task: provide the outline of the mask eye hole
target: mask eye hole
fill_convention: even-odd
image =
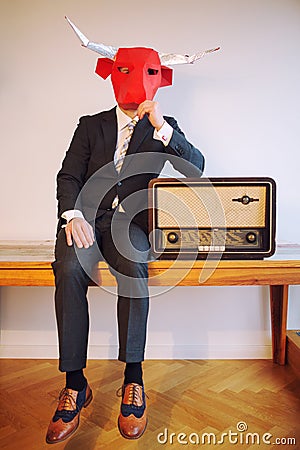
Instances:
[[[130,74],[128,73],[130,72],[128,67],[118,67],[119,72],[126,74]]]
[[[158,74],[158,70],[156,69],[148,68],[148,74],[151,75],[157,75]]]

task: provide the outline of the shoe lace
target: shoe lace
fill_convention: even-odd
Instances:
[[[139,406],[143,403],[143,400],[141,396],[141,389],[140,385],[131,383],[128,386],[129,391],[128,394],[128,402],[130,405]],[[123,385],[118,389],[116,393],[118,397],[123,397],[125,390],[126,386]],[[145,392],[145,395],[148,399],[148,396]]]
[[[138,406],[142,403],[142,400],[140,394],[140,388],[138,385],[130,384],[129,389],[128,400],[131,405]]]
[[[65,388],[63,388],[60,393],[59,396],[59,409],[67,410],[76,409],[77,407],[76,402],[71,393],[69,389]]]

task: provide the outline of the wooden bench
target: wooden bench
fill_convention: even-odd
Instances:
[[[149,285],[154,286],[251,286],[255,285],[262,286],[267,285],[270,289],[270,299],[273,361],[281,365],[285,364],[286,352],[286,334],[288,299],[288,293],[289,285],[300,284],[300,250],[298,245],[294,248],[280,247],[277,256],[264,260],[222,260],[218,262],[214,261],[170,261],[164,260],[149,262]],[[54,286],[54,279],[51,264],[53,260],[53,241],[0,241],[0,286]],[[115,278],[111,275],[106,262],[99,262],[97,274],[99,286],[115,286]]]

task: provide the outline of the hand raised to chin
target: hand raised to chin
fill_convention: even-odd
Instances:
[[[147,114],[150,122],[154,128],[158,131],[162,126],[164,122],[164,119],[158,102],[149,100],[145,100],[144,102],[140,104],[137,110],[137,116],[138,114],[140,120]]]

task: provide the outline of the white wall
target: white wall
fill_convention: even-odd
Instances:
[[[115,0],[61,0],[2,0],[0,21],[1,69],[1,224],[1,239],[54,239],[56,223],[55,177],[79,117],[85,114],[91,114],[115,105],[109,79],[104,81],[94,74],[97,55],[82,47],[64,19],[66,13],[93,40],[121,46],[149,46],[165,52],[190,53],[220,45],[222,51],[211,55],[191,66],[179,66],[174,69],[174,85],[160,90],[157,96],[164,113],[174,115],[191,141],[201,148],[206,157],[206,176],[271,176],[276,180],[278,188],[278,242],[299,242],[299,188],[298,184],[300,136],[299,116],[300,92],[299,82],[300,2],[296,0],[234,0],[220,1],[188,0],[184,2],[165,0],[139,1],[130,13],[127,2]],[[151,300],[147,357],[270,357],[270,324],[267,288],[251,287],[232,288],[175,288]],[[1,343],[4,356],[56,357],[56,332],[51,288],[1,288]],[[91,289],[90,298],[92,322],[90,344],[92,357],[116,357],[115,297],[100,289]],[[300,328],[299,287],[290,287],[289,328]]]

